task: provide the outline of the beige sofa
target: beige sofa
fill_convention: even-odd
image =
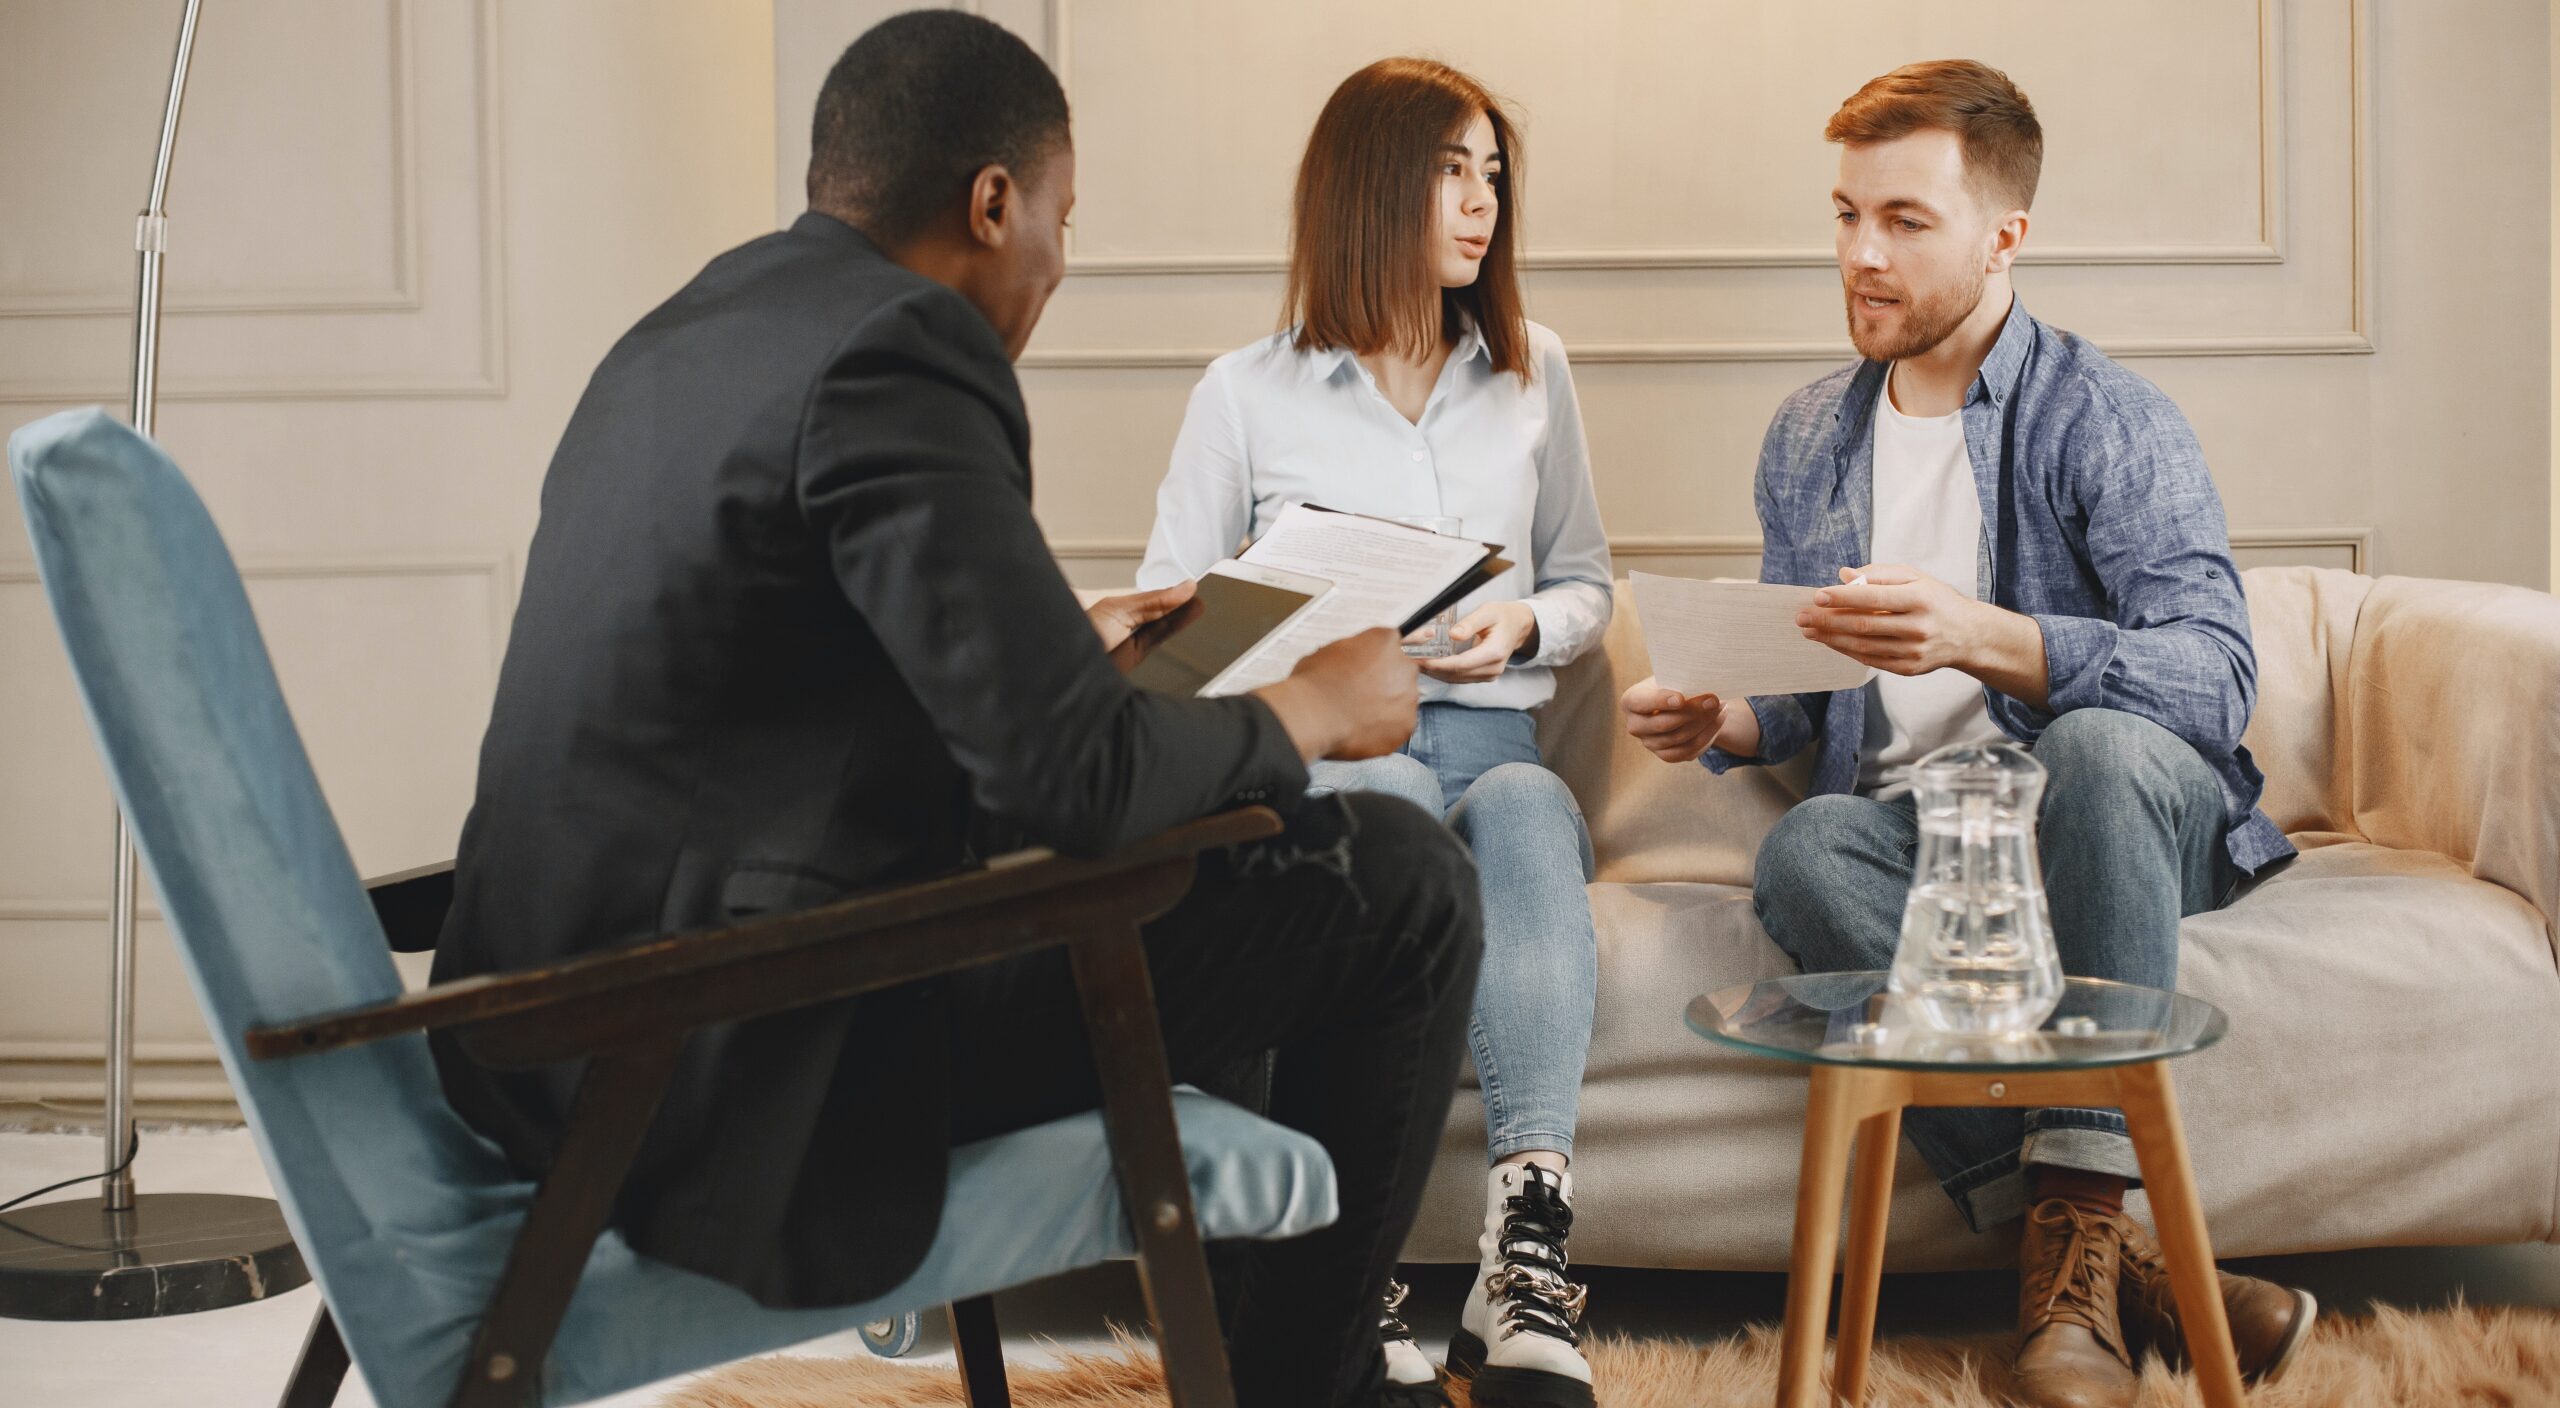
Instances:
[[[2228,910],[2186,921],[2180,985],[2231,1014],[2226,1041],[2173,1067],[2218,1251],[2249,1255],[2356,1246],[2560,1240],[2560,649],[2560,598],[2513,588],[2286,567],[2246,573],[2259,664],[2260,702],[2246,741],[2270,780],[2263,806],[2305,854]],[[1806,1080],[1800,1068],[1712,1049],[1681,1026],[1692,995],[1791,969],[1754,919],[1749,889],[1757,843],[1799,793],[1803,767],[1727,774],[1658,763],[1618,732],[1614,698],[1650,667],[1624,587],[1605,650],[1567,669],[1540,726],[1547,757],[1585,806],[1600,865],[1592,896],[1600,943],[1600,995],[1578,1137],[1576,1260],[1593,1264],[1767,1270],[1786,1267]],[[1410,1258],[1470,1261],[1481,1208],[1484,1136],[1472,1080],[1458,1099]],[[2006,1238],[1971,1235],[1905,1143],[1887,1261],[1895,1269],[1997,1265],[2010,1253]]]

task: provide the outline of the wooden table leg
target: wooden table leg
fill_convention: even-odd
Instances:
[[[1822,1361],[1828,1323],[1829,1295],[1838,1240],[1844,1175],[1859,1114],[1856,1072],[1840,1067],[1816,1064],[1812,1070],[1799,1176],[1785,1317],[1781,1338],[1777,1408],[1824,1408]]]
[[[2234,1346],[2220,1293],[2207,1226],[2192,1176],[2188,1148],[2164,1062],[2122,1067],[2117,1076],[2120,1107],[2128,1123],[2178,1307],[2188,1351],[2207,1408],[2241,1408],[2243,1395]]]
[[[1840,1325],[1833,1378],[1836,1400],[1853,1408],[1864,1402],[1897,1154],[1901,1113],[1899,1107],[1888,1107],[1861,1120],[1857,1126],[1854,1182],[1850,1200],[1846,1256],[1841,1296]]]

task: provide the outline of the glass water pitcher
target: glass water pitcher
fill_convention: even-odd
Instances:
[[[2003,743],[1950,745],[1922,757],[1911,773],[1919,829],[1917,856],[1889,986],[1899,1008],[1924,1030],[1980,1036],[2031,1032],[2041,1026],[2058,1002],[2064,988],[2034,833],[2047,771],[2025,750]]]

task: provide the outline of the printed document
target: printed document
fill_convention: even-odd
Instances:
[[[1256,647],[1222,686],[1221,693],[1246,692],[1285,678],[1302,657],[1331,643],[1376,627],[1400,629],[1493,557],[1487,544],[1388,521],[1300,505],[1285,509],[1273,527],[1238,556],[1241,562],[1324,578],[1335,585],[1312,606]]]
[[[1713,694],[1729,701],[1749,696],[1826,692],[1861,687],[1876,671],[1803,635],[1794,618],[1812,604],[1815,588],[1738,582],[1714,582],[1633,572],[1631,578],[1637,610],[1659,685],[1686,695]]]

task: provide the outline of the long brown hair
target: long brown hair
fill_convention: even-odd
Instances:
[[[1437,61],[1402,56],[1378,61],[1349,76],[1334,92],[1315,122],[1298,175],[1283,321],[1297,324],[1297,349],[1345,348],[1363,356],[1390,350],[1419,354],[1454,337],[1470,322],[1481,332],[1495,370],[1529,378],[1531,371],[1515,265],[1520,151],[1517,129],[1496,98],[1472,77]],[[1492,123],[1503,172],[1496,222],[1475,283],[1463,288],[1438,288],[1428,246],[1436,209],[1439,148],[1459,141],[1479,111]]]

